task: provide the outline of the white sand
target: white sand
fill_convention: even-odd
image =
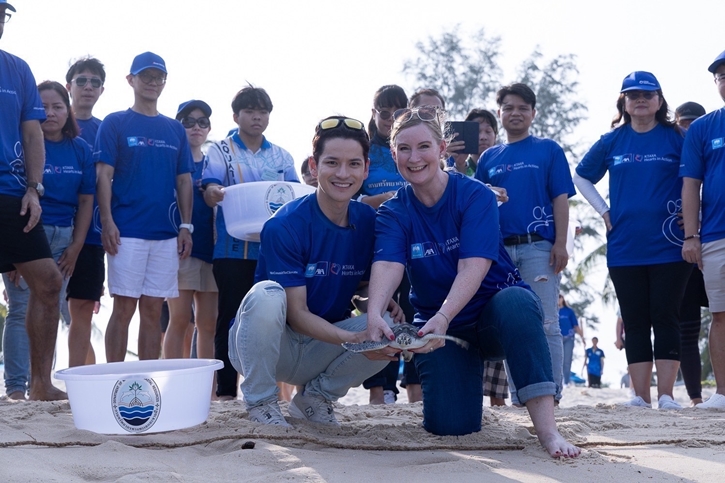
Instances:
[[[324,428],[296,421],[294,430],[249,423],[243,401],[213,404],[207,423],[196,427],[160,434],[125,436],[105,436],[75,429],[68,402],[53,403],[0,401],[0,473],[5,481],[159,481],[269,481],[292,480],[323,481],[618,481],[721,481],[725,470],[725,412],[687,409],[678,412],[616,407],[612,404],[629,398],[627,390],[613,389],[598,390],[569,387],[556,414],[561,433],[584,448],[580,458],[572,460],[553,460],[542,450],[532,432],[532,426],[525,410],[512,407],[485,409],[483,432],[462,437],[436,437],[421,429],[421,403],[368,407],[366,391],[355,387],[336,409],[342,428]],[[688,404],[683,387],[676,388],[677,401]],[[255,449],[241,449],[247,440],[255,442]]]

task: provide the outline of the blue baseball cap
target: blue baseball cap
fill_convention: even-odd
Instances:
[[[718,68],[721,64],[725,63],[725,51],[721,52],[723,53],[720,53],[713,63],[708,67],[708,71],[714,74]]]
[[[659,83],[654,75],[648,72],[642,71],[635,71],[624,78],[620,92],[621,93],[634,90],[651,91],[661,90]]]
[[[183,118],[195,109],[199,109],[208,117],[210,117],[212,113],[212,109],[206,102],[199,100],[190,100],[180,104],[177,111],[176,118],[177,120],[181,120]]]
[[[154,68],[168,74],[164,60],[159,56],[151,52],[146,52],[136,56],[133,61],[130,71],[130,74],[137,75],[145,69]]]
[[[0,8],[5,7],[5,8],[14,12],[16,12],[16,9],[10,4],[5,0],[0,0]]]

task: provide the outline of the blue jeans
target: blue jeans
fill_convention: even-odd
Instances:
[[[14,283],[10,281],[6,273],[2,275],[8,298],[8,311],[3,334],[4,364],[5,364],[4,379],[7,395],[17,391],[26,392],[28,388],[30,374],[30,360],[29,341],[26,329],[26,314],[30,292],[27,284],[23,278],[20,282],[20,286],[16,287]],[[72,227],[43,226],[45,231],[54,260],[57,262],[60,257],[72,240]],[[60,294],[59,306],[65,301],[65,289],[69,280],[65,279]]]
[[[463,435],[481,430],[483,395],[484,360],[509,360],[509,375],[519,388],[518,396],[523,403],[539,396],[555,396],[556,386],[553,381],[548,347],[542,324],[543,314],[538,297],[529,290],[519,287],[510,287],[499,292],[487,303],[475,325],[449,329],[448,334],[467,340],[471,347],[467,350],[452,342],[447,342],[445,346],[430,353],[417,353],[414,359],[421,381],[423,397],[423,425],[426,430],[437,435]]]
[[[575,344],[575,336],[569,337],[563,337],[563,382],[566,386],[570,383],[571,371],[572,360],[573,356],[573,352]]]
[[[233,367],[245,377],[240,387],[248,408],[277,401],[279,390],[276,381],[305,386],[305,393],[331,401],[335,401],[346,394],[350,388],[356,386],[385,367],[389,361],[373,361],[361,354],[346,351],[341,345],[326,343],[295,332],[286,322],[287,304],[285,289],[272,280],[256,283],[243,299],[229,334],[229,359]],[[355,332],[366,330],[368,318],[364,315],[335,323],[336,327]]]
[[[557,385],[556,400],[560,400],[563,383],[563,349],[561,332],[559,322],[558,297],[559,293],[560,275],[555,274],[553,266],[549,265],[550,254],[552,246],[550,242],[545,240],[526,244],[514,245],[505,247],[514,264],[518,269],[523,279],[540,298],[544,313],[544,330],[549,347],[553,371],[554,381]],[[511,385],[510,389],[513,404],[520,403],[515,386]]]

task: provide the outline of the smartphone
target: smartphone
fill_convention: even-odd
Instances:
[[[460,154],[478,154],[479,123],[475,121],[453,121],[447,123],[447,132],[452,136],[457,133],[457,136],[453,137],[453,141],[464,141],[465,145],[463,150],[457,152]]]

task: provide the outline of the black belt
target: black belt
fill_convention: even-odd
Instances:
[[[542,241],[546,239],[540,235],[535,233],[524,235],[515,235],[504,238],[503,242],[505,246],[508,246],[524,244],[529,244],[533,242]]]

